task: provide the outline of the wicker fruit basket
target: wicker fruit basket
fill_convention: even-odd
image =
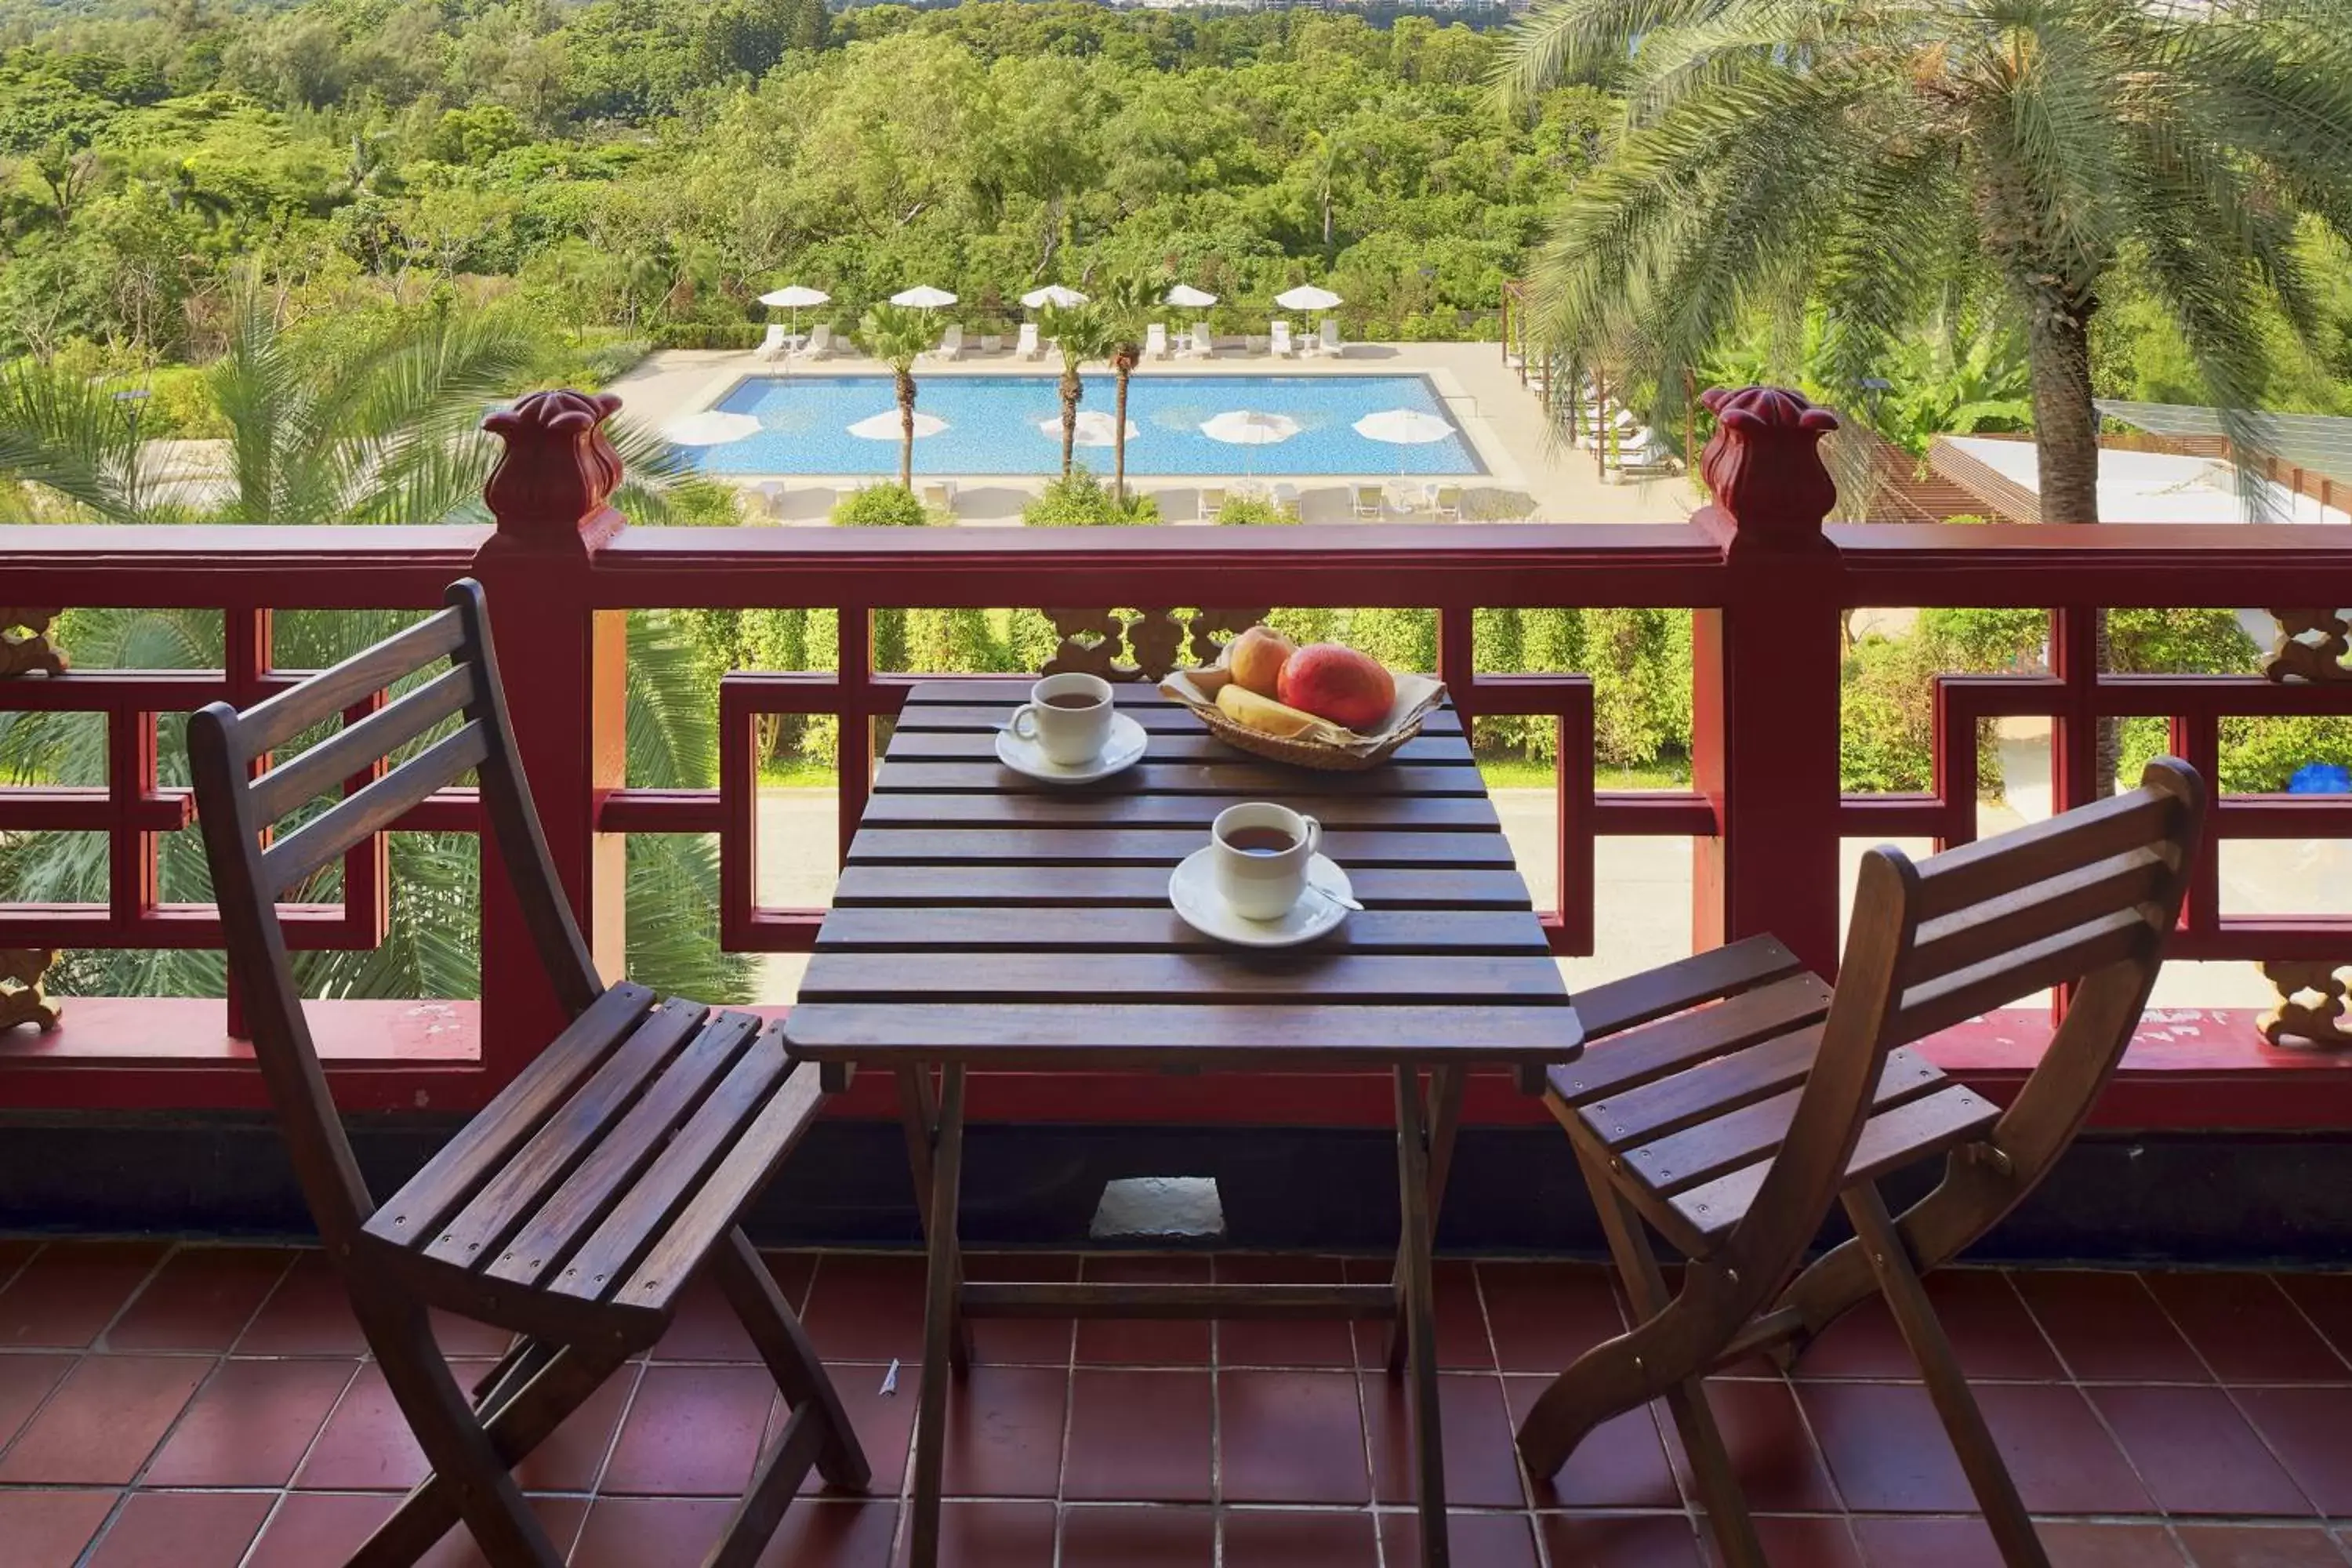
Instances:
[[[1278,736],[1239,723],[1217,705],[1216,693],[1233,677],[1220,666],[1173,673],[1161,683],[1160,691],[1191,710],[1213,734],[1236,748],[1273,761],[1321,772],[1360,772],[1379,765],[1418,732],[1423,719],[1446,696],[1443,683],[1425,676],[1404,674],[1396,676],[1396,698],[1387,720],[1376,732],[1362,733],[1320,720],[1312,720],[1310,728],[1297,736]]]

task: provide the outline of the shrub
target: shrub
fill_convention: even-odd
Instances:
[[[914,491],[895,483],[868,486],[855,490],[834,507],[830,520],[834,526],[895,527],[921,527],[935,521]]]
[[[759,347],[765,338],[765,325],[752,322],[710,322],[681,321],[657,323],[649,330],[653,347],[663,349],[716,350],[748,350]]]
[[[1228,497],[1216,513],[1213,521],[1219,525],[1274,525],[1295,524],[1300,520],[1286,509],[1265,497],[1250,494],[1235,494]]]
[[[1161,517],[1155,499],[1131,492],[1123,505],[1092,471],[1079,465],[1069,473],[1050,482],[1039,498],[1023,508],[1024,525],[1041,527],[1125,526],[1158,522]]]

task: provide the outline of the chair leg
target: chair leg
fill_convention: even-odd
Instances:
[[[829,1484],[845,1489],[865,1490],[872,1473],[835,1385],[814,1352],[801,1324],[740,1227],[733,1229],[711,1262],[718,1284],[757,1348],[795,1417],[804,1409],[812,1414],[817,1430],[816,1468]]]
[[[1664,1395],[1693,1472],[1694,1480],[1727,1568],[1766,1568],[1766,1559],[1704,1387],[1704,1372],[1711,1353],[1698,1357],[1696,1372],[1670,1386]],[[1640,1216],[1609,1179],[1608,1172],[1580,1147],[1577,1154],[1636,1318],[1645,1321],[1656,1320],[1672,1304],[1664,1280]]]
[[[2004,1561],[2011,1568],[2048,1568],[2048,1559],[1928,1299],[1906,1247],[1874,1184],[1864,1182],[1845,1190],[1843,1202],[1900,1331],[1920,1367],[1929,1393]]]
[[[448,1506],[467,1525],[484,1556],[498,1568],[562,1568],[562,1559],[523,1500],[502,1455],[454,1376],[432,1335],[426,1311],[414,1301],[384,1302],[355,1280],[352,1300],[362,1331],[440,1488],[420,1488],[408,1501],[419,1505],[415,1523],[389,1538],[382,1530],[351,1561],[366,1568],[409,1563],[447,1530],[446,1521],[405,1557],[394,1554],[418,1537],[441,1506],[430,1500],[456,1493]],[[410,1513],[406,1503],[386,1528]]]

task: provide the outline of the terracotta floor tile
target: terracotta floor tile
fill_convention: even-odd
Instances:
[[[614,1434],[636,1385],[641,1368],[628,1363],[614,1374],[515,1468],[518,1482],[528,1491],[588,1491],[593,1488],[612,1446]]]
[[[1574,1568],[1702,1568],[1704,1559],[1690,1520],[1684,1514],[1615,1514],[1575,1512],[1538,1514],[1538,1528],[1553,1565],[1572,1564]]]
[[[1910,1519],[1856,1517],[1853,1523],[1867,1568],[2004,1568],[1993,1537],[1979,1518]]]
[[[1555,1477],[1529,1477],[1538,1509],[1670,1510],[1682,1506],[1682,1499],[1660,1435],[1659,1410],[1647,1406],[1623,1413],[1601,1424],[1576,1447]],[[1505,1379],[1515,1442],[1517,1428],[1552,1380],[1522,1375]]]
[[[2210,1382],[2212,1377],[2135,1273],[2071,1269],[2020,1269],[2012,1275],[2013,1283],[2075,1377],[2084,1381],[2150,1382]]]
[[[1073,1380],[1071,1419],[1063,1496],[1070,1500],[1198,1502],[1211,1499],[1211,1377],[1205,1373],[1080,1369]]]
[[[1221,1321],[1217,1327],[1217,1359],[1222,1367],[1350,1367],[1355,1358],[1349,1322],[1328,1320],[1249,1320]],[[1346,1277],[1341,1262],[1337,1258],[1232,1255],[1216,1258],[1215,1274],[1219,1283],[1340,1283]]]
[[[1439,1259],[1433,1271],[1435,1289],[1435,1338],[1438,1365],[1447,1371],[1491,1371],[1496,1362],[1479,1298],[1476,1268],[1467,1260]],[[1369,1370],[1386,1367],[1390,1324],[1381,1321],[1360,1321],[1350,1324],[1359,1367]],[[1384,1282],[1392,1279],[1393,1262],[1387,1258],[1349,1258],[1343,1264],[1347,1279],[1360,1283]]]
[[[2309,1273],[2283,1271],[2273,1276],[2277,1284],[2341,1353],[2352,1358],[2352,1273]]]
[[[1062,1514],[1060,1568],[1211,1568],[1215,1560],[1217,1517],[1203,1508],[1104,1506],[1071,1507]]]
[[[110,1490],[0,1490],[0,1540],[17,1562],[47,1565],[74,1563],[113,1509],[118,1494]]]
[[[1444,1451],[1447,1504],[1455,1508],[1523,1507],[1525,1500],[1513,1439],[1513,1422],[1504,1392],[1491,1374],[1445,1373],[1440,1375],[1440,1435]],[[1381,1373],[1367,1373],[1360,1380],[1376,1498],[1384,1504],[1410,1504],[1417,1501],[1416,1471],[1412,1453],[1406,1382]]]
[[[819,1258],[802,1316],[820,1356],[826,1361],[919,1362],[922,1351],[925,1262],[919,1256],[828,1252]]]
[[[223,1362],[195,1396],[148,1469],[142,1484],[160,1487],[281,1487],[286,1485],[358,1370],[358,1363],[323,1360]]]
[[[993,1364],[1066,1367],[1070,1362],[1075,1324],[1070,1319],[1017,1319],[975,1320],[971,1325],[975,1352],[979,1360]],[[966,1255],[965,1277],[978,1280],[1043,1282],[1071,1282],[1078,1278],[1079,1259],[1073,1254],[1000,1253]]]
[[[145,1241],[50,1241],[0,1292],[0,1348],[58,1347],[79,1348],[90,1344],[121,1310],[164,1254],[165,1244]]]
[[[1971,1378],[2055,1380],[2065,1373],[2004,1271],[1989,1268],[1945,1268],[1928,1273],[1925,1282],[1932,1303],[1966,1374]],[[1808,1350],[1794,1370],[1798,1377],[1863,1377],[1916,1381],[1919,1371],[1882,1298],[1872,1296],[1833,1324]]]
[[[295,1486],[306,1490],[354,1491],[379,1490],[404,1491],[423,1479],[429,1468],[378,1365],[369,1363],[360,1372],[333,1410],[295,1479]],[[490,1364],[475,1362],[453,1364],[452,1372],[463,1391]]]
[[[1211,1325],[1203,1321],[1112,1320],[1096,1319],[1076,1323],[1075,1356],[1080,1365],[1191,1366],[1207,1364],[1211,1358]],[[1203,1283],[1213,1279],[1213,1263],[1207,1255],[1088,1255],[1081,1267],[1086,1280],[1129,1283]]]
[[[2185,1568],[2187,1561],[2170,1533],[2162,1525],[2045,1521],[2037,1522],[2037,1532],[2053,1568]]]
[[[732,1502],[720,1499],[600,1497],[593,1505],[572,1552],[570,1568],[698,1568],[725,1528],[732,1510]]]
[[[213,1363],[194,1357],[92,1356],[84,1358],[23,1430],[0,1464],[0,1481],[48,1485],[122,1485],[133,1479],[186,1404]]]
[[[1531,1521],[1524,1514],[1452,1512],[1447,1520],[1447,1542],[1454,1563],[1482,1568],[1538,1568]],[[1377,1516],[1384,1561],[1394,1568],[1412,1568],[1420,1562],[1421,1530],[1418,1513],[1411,1511],[1387,1511]]]
[[[2180,1525],[2177,1533],[2197,1568],[2343,1568],[2346,1557],[2323,1530],[2308,1527],[2266,1527],[2248,1525]]]
[[[436,1309],[427,1310],[430,1326],[440,1352],[450,1359],[481,1359],[494,1362],[502,1357],[511,1346],[514,1337],[509,1331]]]
[[[1217,1373],[1221,1492],[1224,1501],[1355,1505],[1370,1503],[1371,1494],[1365,1457],[1364,1427],[1355,1374],[1347,1372],[1241,1371]],[[1473,1380],[1487,1384],[1484,1392],[1499,1416],[1501,1398],[1490,1380]]]
[[[893,1500],[855,1501],[829,1500],[807,1500],[793,1505],[758,1563],[758,1568],[887,1568],[898,1515],[898,1505]]]
[[[2250,1272],[2150,1273],[2145,1279],[2153,1294],[2218,1376],[2224,1382],[2352,1381],[2352,1372],[2267,1274]]]
[[[944,1504],[940,1524],[940,1568],[1053,1568],[1056,1519],[1053,1506],[1045,1503],[961,1501]]]
[[[804,1311],[808,1292],[820,1255],[811,1250],[763,1250],[761,1255],[789,1304],[797,1313]]]
[[[1591,1347],[1622,1333],[1625,1326],[1609,1269],[1598,1264],[1538,1262],[1483,1263],[1478,1268],[1499,1366],[1505,1371],[1558,1373]]]
[[[2027,1509],[2035,1515],[2126,1515],[2155,1512],[2149,1495],[2078,1390],[2068,1386],[1985,1384],[1973,1388],[1976,1398]]]
[[[1850,1524],[1843,1515],[1801,1517],[1760,1515],[1752,1519],[1769,1563],[1801,1568],[1862,1568],[1863,1559],[1852,1535]],[[1709,1565],[1720,1563],[1720,1551],[1703,1517],[1698,1523],[1702,1550]]]
[[[559,1553],[571,1554],[582,1531],[591,1502],[584,1497],[530,1497],[525,1500]],[[415,1568],[492,1568],[467,1527],[461,1524],[448,1531],[417,1563]]]
[[[2315,1386],[2244,1388],[2235,1391],[2236,1402],[2296,1482],[2325,1515],[2352,1517],[2352,1451],[2344,1440],[2352,1428],[2352,1388]]]
[[[1053,1499],[1057,1492],[1070,1374],[1064,1369],[975,1364],[965,1377],[950,1381],[945,1434],[945,1494],[957,1497]]]
[[[77,1363],[77,1357],[68,1352],[0,1352],[0,1452],[4,1449],[50,1392]]]
[[[314,1568],[344,1562],[397,1507],[398,1498],[388,1493],[349,1494],[289,1492],[271,1515],[244,1568]]]
[[[87,1568],[238,1568],[276,1499],[265,1492],[142,1492],[131,1495],[88,1561]]]
[[[1841,1505],[1800,1413],[1794,1393],[1787,1383],[1718,1379],[1707,1383],[1708,1398],[1726,1448],[1752,1511],[1803,1513],[1836,1511]],[[1679,1434],[1663,1400],[1653,1406],[1653,1414],[1685,1498],[1695,1497],[1696,1489]]]
[[[40,1238],[30,1237],[0,1237],[0,1290],[4,1290],[25,1264],[37,1254],[43,1243]]]
[[[827,1368],[871,1470],[868,1496],[898,1496],[908,1464],[918,1396],[919,1365],[901,1366],[896,1394],[881,1393],[886,1369],[865,1363],[842,1363]],[[827,1490],[822,1477],[813,1470],[801,1488],[804,1495]]]
[[[324,1254],[314,1249],[303,1249],[236,1343],[236,1353],[246,1355],[356,1355],[365,1352],[366,1342],[352,1312],[348,1291]]]
[[[1800,1397],[1845,1505],[1855,1512],[1961,1512],[1974,1508],[1973,1497],[1924,1388],[1915,1384],[1808,1382],[1798,1384]]]
[[[775,1390],[764,1367],[651,1365],[645,1370],[599,1488],[605,1494],[737,1498],[752,1474]]]
[[[1366,1568],[1379,1560],[1374,1520],[1368,1512],[1227,1510],[1222,1518],[1223,1568]]]
[[[2111,1427],[2160,1509],[2168,1514],[2308,1515],[2313,1508],[2220,1389],[2103,1386],[2086,1391]]]
[[[746,1363],[758,1361],[758,1352],[717,1285],[707,1274],[693,1280],[680,1299],[676,1318],[651,1353],[654,1361],[708,1361]]]
[[[110,1351],[226,1351],[233,1344],[292,1261],[291,1250],[278,1247],[184,1247],[173,1252],[108,1331],[106,1342]]]

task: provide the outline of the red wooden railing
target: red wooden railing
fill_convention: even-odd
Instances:
[[[0,789],[0,832],[79,827],[110,835],[110,900],[90,908],[0,907],[0,949],[212,944],[212,912],[154,901],[155,838],[186,823],[187,798],[157,784],[154,719],[215,698],[248,701],[290,679],[269,658],[273,609],[430,607],[457,574],[485,581],[528,770],[562,875],[603,964],[621,961],[625,833],[715,833],[722,845],[722,938],[737,950],[805,950],[820,916],[754,900],[756,719],[775,712],[838,715],[844,758],[870,758],[875,724],[897,711],[910,679],[872,668],[877,609],[1019,605],[1396,605],[1437,611],[1439,668],[1465,715],[1544,714],[1560,721],[1557,951],[1587,953],[1611,894],[1593,880],[1596,836],[1667,836],[1696,841],[1695,945],[1772,929],[1824,972],[1836,961],[1841,837],[1916,836],[1956,843],[1974,835],[1976,721],[2031,713],[2054,721],[2057,804],[2091,799],[2098,720],[2122,714],[2168,717],[2178,752],[2211,772],[2225,714],[2352,714],[2342,624],[2315,611],[2292,678],[2101,676],[2091,657],[2101,607],[2352,604],[2352,531],[2295,527],[1822,525],[1834,492],[1812,448],[1828,416],[1785,393],[1715,399],[1720,426],[1703,468],[1717,502],[1682,524],[1057,531],[624,528],[606,502],[620,471],[598,429],[611,401],[544,394],[492,422],[509,451],[488,489],[496,528],[19,527],[0,531],[0,563],[12,605],[212,607],[226,614],[227,668],[208,672],[37,671],[0,679],[0,707],[108,714],[110,773],[102,789]],[[1694,788],[1686,794],[1595,790],[1592,689],[1582,676],[1484,674],[1472,668],[1473,612],[1511,607],[1686,606],[1696,614]],[[1923,795],[1839,796],[1841,617],[1861,606],[2045,607],[2054,613],[2050,674],[1945,679],[1937,689],[1936,788]],[[321,1002],[314,1012],[341,1096],[352,1109],[462,1109],[485,1100],[550,1036],[557,1017],[515,910],[486,877],[480,1004]],[[640,607],[810,607],[840,611],[836,671],[729,676],[719,694],[723,779],[712,791],[633,790],[624,784],[625,611]],[[188,998],[69,998],[61,1027],[0,1031],[0,1106],[204,1109],[261,1103],[229,1008]],[[2147,1046],[2144,1092],[2110,1117],[2221,1125],[2352,1125],[2352,1102],[2329,1058],[2270,1051],[2242,1014]],[[1144,1095],[1013,1079],[977,1093],[982,1112],[1045,1118],[1081,1113],[1325,1120],[1354,1113],[1348,1097],[1254,1095],[1245,1112],[1202,1081],[1156,1080]],[[2224,916],[2213,843],[2201,858],[2177,951],[2183,957],[2352,963],[2352,921],[2305,915]],[[2215,839],[2352,835],[2352,798],[2257,796],[2223,799],[2213,816]],[[383,931],[382,852],[354,856],[344,904],[299,911],[298,942],[367,946]],[[1996,1089],[2040,1047],[2032,1018],[2008,1016],[1940,1043],[1940,1054]],[[445,791],[396,826],[467,832],[477,825],[470,792]],[[2261,1102],[2232,1089],[2238,1069],[2295,1064],[2294,1094]],[[870,769],[847,765],[839,777],[843,841],[864,806]]]

